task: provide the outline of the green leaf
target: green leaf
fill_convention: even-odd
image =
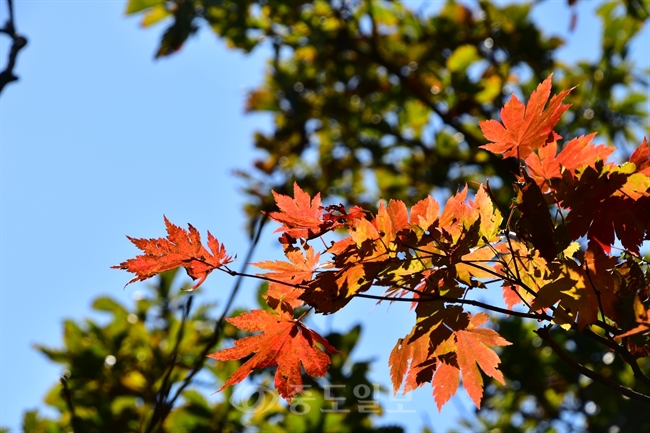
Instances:
[[[206,408],[210,408],[208,402],[204,396],[198,392],[194,390],[188,390],[183,393],[183,398],[194,405]]]
[[[28,411],[24,414],[23,425],[23,431],[28,432],[34,431],[37,427],[38,423],[38,416],[37,411]]]
[[[493,75],[480,81],[481,83],[482,90],[474,96],[477,102],[484,104],[492,102],[495,98],[501,94],[502,86],[503,84],[501,78],[497,75]]]
[[[128,15],[153,7],[157,5],[164,5],[165,0],[129,0],[127,6],[125,13]]]
[[[447,60],[447,68],[452,72],[464,71],[475,61],[479,60],[478,49],[473,45],[466,44],[468,45],[462,45],[455,50]]]
[[[128,311],[121,305],[114,300],[108,297],[100,297],[95,300],[93,304],[93,309],[101,311],[105,311],[113,313],[117,315],[119,314],[126,315]]]
[[[123,412],[128,410],[136,406],[136,397],[132,396],[120,396],[116,398],[111,402],[111,410],[116,416]]]
[[[163,4],[154,6],[151,10],[145,12],[141,25],[144,27],[148,27],[152,25],[161,21],[171,15],[171,14],[166,8]]]

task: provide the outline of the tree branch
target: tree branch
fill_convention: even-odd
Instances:
[[[3,33],[9,36],[12,40],[12,44],[8,54],[8,59],[4,70],[0,74],[0,94],[8,83],[18,80],[18,76],[14,75],[13,70],[16,64],[17,57],[20,50],[27,45],[27,40],[24,36],[20,35],[16,32],[15,26],[13,4],[13,0],[7,0],[9,15],[9,17],[3,28],[0,28],[0,33]]]
[[[418,298],[397,298],[361,293],[353,295],[355,297],[380,300],[403,302],[426,302],[443,301],[449,303],[457,303],[476,306],[488,310],[504,314],[516,316],[524,318],[529,318],[539,320],[551,320],[552,318],[544,313],[529,313],[514,311],[473,300],[449,297],[441,295],[431,295],[426,297],[426,299]]]
[[[67,378],[63,375],[60,379],[62,386],[62,393],[67,407],[70,412],[71,416],[70,426],[72,430],[72,433],[77,433],[81,432],[78,423],[79,421],[75,411],[74,404],[73,406],[71,391],[68,386]]]
[[[609,348],[620,355],[624,362],[632,368],[634,377],[638,380],[649,386],[650,386],[650,378],[643,373],[634,358],[625,347],[607,338],[605,338],[595,333],[586,327],[582,332],[582,333],[587,336]]]
[[[169,358],[169,364],[161,385],[156,395],[156,401],[151,420],[146,431],[147,433],[153,430],[159,423],[161,424],[171,410],[172,406],[167,403],[168,394],[171,390],[170,379],[177,362],[180,345],[182,341],[186,324],[190,313],[193,298],[190,294],[183,308],[183,312],[180,326],[176,338],[175,344]]]
[[[618,384],[598,374],[574,360],[550,337],[549,327],[544,327],[535,331],[553,350],[564,362],[580,373],[599,383],[612,389],[625,396],[645,404],[650,405],[650,397]]]
[[[255,235],[249,247],[241,272],[237,274],[237,278],[221,315],[215,325],[212,336],[205,346],[203,350],[196,360],[192,368],[188,373],[172,397],[164,402],[165,410],[155,424],[151,422],[146,430],[147,433],[153,432],[157,424],[162,424],[177,400],[185,389],[191,384],[195,376],[202,368],[208,358],[207,356],[221,340],[222,331],[225,321],[243,281],[243,275],[247,268],[260,239],[263,229],[268,221],[268,218],[265,213],[259,221]]]

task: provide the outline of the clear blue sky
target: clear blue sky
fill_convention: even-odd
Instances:
[[[50,363],[31,347],[35,342],[58,348],[62,345],[62,318],[82,319],[90,314],[91,299],[107,294],[128,305],[138,284],[124,288],[128,274],[108,268],[137,253],[124,236],[157,237],[164,235],[163,213],[180,226],[190,222],[204,233],[208,228],[225,244],[230,252],[244,254],[247,243],[241,211],[244,197],[237,193],[240,186],[230,170],[249,167],[255,155],[251,139],[254,130],[269,129],[269,117],[243,115],[244,94],[261,82],[266,52],[264,48],[249,56],[228,50],[205,28],[177,55],[157,62],[151,59],[162,29],[141,30],[136,19],[123,16],[126,1],[15,1],[17,28],[29,38],[29,46],[21,52],[16,70],[22,81],[8,85],[0,97],[1,194],[0,287],[0,424],[18,432],[23,410],[42,406],[44,392],[57,382],[63,368]],[[388,386],[387,356],[398,337],[403,337],[413,324],[404,306],[373,308],[374,302],[358,300],[331,320],[316,320],[315,329],[346,329],[357,321],[366,325],[356,359],[375,359],[372,379]],[[565,0],[547,0],[534,14],[547,31],[567,38],[568,46],[561,52],[565,59],[596,57],[599,23],[592,12],[597,2],[579,1],[579,24],[574,34],[568,34],[569,18]],[[414,432],[425,419],[439,432],[452,425],[460,410],[471,411],[471,404],[463,392],[439,414],[435,409],[430,386],[413,392],[404,408],[418,410],[418,414],[395,414],[380,421],[404,425]],[[212,275],[204,286],[204,300],[223,300],[232,282],[224,275]],[[642,66],[650,66],[650,37],[647,27],[632,52]],[[280,252],[269,230],[255,259],[279,259]],[[255,284],[250,283],[238,300],[238,305],[250,305]],[[6,59],[7,43],[2,39],[0,62]],[[6,19],[5,1],[1,1],[0,23]],[[386,409],[394,408],[395,403],[385,400]]]

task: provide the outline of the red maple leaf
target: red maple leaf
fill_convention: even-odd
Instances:
[[[254,369],[277,365],[274,384],[280,395],[288,401],[303,390],[301,371],[301,363],[308,375],[321,377],[325,375],[331,361],[328,354],[338,353],[323,337],[296,320],[288,313],[275,314],[262,310],[254,310],[226,320],[240,329],[252,332],[262,332],[262,334],[251,336],[235,341],[235,347],[225,349],[207,356],[221,361],[241,359],[253,354],[223,385],[218,392],[245,379]],[[323,345],[324,352],[317,344]]]
[[[563,99],[569,94],[572,89],[565,90],[552,97],[545,110],[544,108],[550,95],[552,83],[552,73],[545,81],[541,83],[531,95],[529,102],[525,106],[514,94],[501,110],[501,122],[494,120],[481,121],[479,125],[484,135],[491,143],[481,146],[483,148],[497,154],[503,154],[504,158],[511,157],[526,158],[534,149],[538,149],[562,137],[552,131],[564,112],[569,108],[571,104],[562,104]]]
[[[311,236],[316,236],[321,233],[322,218],[324,210],[321,204],[320,192],[313,199],[299,187],[297,183],[294,183],[294,198],[273,192],[275,200],[280,212],[272,212],[268,214],[270,218],[284,225],[276,230],[276,232],[284,232],[288,235],[295,238],[308,238]]]
[[[598,160],[605,162],[611,154],[616,148],[612,146],[600,145],[594,145],[591,142],[597,133],[590,134],[578,137],[568,142],[557,156],[557,162],[568,171],[573,172],[577,169],[587,166],[594,168]]]
[[[478,327],[487,321],[489,317],[486,313],[478,313],[471,318],[467,329],[456,331],[456,349],[458,364],[462,375],[463,385],[472,400],[479,409],[483,392],[483,381],[478,366],[489,376],[504,384],[503,374],[497,368],[500,360],[497,354],[487,346],[504,346],[512,344],[491,329]],[[443,405],[446,400],[438,404]]]
[[[127,237],[134,245],[145,253],[112,267],[116,269],[122,269],[137,275],[127,285],[137,281],[142,281],[166,271],[183,266],[190,277],[199,280],[191,289],[196,289],[205,279],[210,272],[233,261],[232,257],[226,255],[226,249],[208,232],[208,246],[211,252],[202,245],[199,232],[189,223],[189,231],[175,225],[164,217],[168,235],[167,238],[141,239]]]
[[[648,141],[645,136],[642,144],[634,151],[630,158],[630,162],[634,163],[636,166],[636,171],[646,174],[648,176],[650,176],[650,147]]]
[[[553,178],[561,178],[562,176],[560,164],[556,156],[557,152],[557,142],[553,142],[539,149],[538,153],[531,152],[525,160],[531,176],[544,193],[548,191],[550,187],[549,180]]]
[[[304,304],[304,303],[299,297],[304,293],[303,289],[279,283],[270,282],[267,292],[262,295],[268,306],[277,311],[285,311],[291,314],[293,313],[294,309]]]
[[[568,233],[573,241],[586,234],[589,240],[589,247],[599,246],[608,255],[616,235],[626,249],[638,254],[639,248],[650,229],[650,221],[642,216],[650,214],[650,177],[641,172],[637,173],[630,173],[630,165],[624,165],[619,167],[605,166],[599,162],[594,169],[588,166],[581,174],[579,180],[558,195],[562,207],[571,210],[566,218]]]

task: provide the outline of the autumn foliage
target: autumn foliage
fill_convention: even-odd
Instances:
[[[295,183],[293,197],[275,194],[278,211],[268,215],[278,223],[286,260],[255,263],[270,286],[265,299],[274,312],[255,310],[230,320],[235,327],[258,334],[237,341],[234,346],[209,356],[218,360],[247,359],[223,387],[241,382],[253,369],[276,366],[275,387],[287,401],[302,390],[302,369],[310,376],[324,376],[335,348],[300,321],[308,310],[327,315],[341,310],[355,297],[413,304],[413,329],[396,343],[389,358],[393,390],[407,392],[431,382],[436,405],[441,408],[456,392],[460,382],[478,408],[484,391],[482,373],[505,385],[496,348],[512,344],[486,325],[490,316],[486,312],[470,313],[465,306],[478,307],[488,312],[526,317],[539,323],[538,335],[568,363],[593,380],[594,373],[573,361],[552,339],[548,331],[553,326],[584,333],[620,356],[641,381],[650,381],[640,372],[636,359],[650,355],[650,305],[646,263],[639,255],[642,243],[650,239],[650,148],[645,140],[623,164],[607,162],[615,148],[593,144],[594,134],[577,137],[563,144],[553,128],[570,105],[562,104],[570,89],[551,97],[551,76],[534,91],[526,106],[513,95],[501,112],[501,121],[489,120],[480,123],[489,152],[520,159],[511,209],[497,208],[488,185],[480,185],[473,195],[467,186],[448,200],[444,208],[429,195],[409,209],[402,201],[391,200],[380,205],[376,216],[356,206],[349,210],[341,205],[323,206],[318,194],[312,198]],[[130,239],[144,253],[117,266],[137,275],[131,282],[147,279],[165,270],[182,266],[199,285],[214,268],[237,276],[227,265],[232,261],[218,241],[208,234],[208,252],[192,225],[187,231],[166,221],[168,237],[164,239]],[[476,290],[494,289],[499,282],[505,306],[487,305],[472,298]],[[649,399],[635,391],[610,382],[610,386],[630,398]]]

